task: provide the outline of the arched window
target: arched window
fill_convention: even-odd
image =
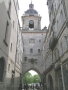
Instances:
[[[34,28],[34,22],[35,21],[31,20],[29,22],[29,28]]]

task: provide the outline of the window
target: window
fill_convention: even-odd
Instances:
[[[29,22],[29,28],[34,28],[34,22],[35,21],[31,20]]]
[[[23,26],[24,24],[24,18],[23,20]]]
[[[35,43],[35,39],[31,38],[30,40],[29,38],[29,43]]]
[[[24,61],[27,61],[27,57],[24,57]]]
[[[38,49],[38,53],[42,52],[40,51],[42,50]]]
[[[10,51],[12,51],[12,44],[11,42]]]
[[[6,28],[5,37],[5,41],[7,38],[7,36],[9,24],[7,20]]]
[[[10,0],[9,4],[8,13],[9,18],[10,18],[11,8],[11,0]]]
[[[41,42],[41,40],[38,41]]]
[[[33,49],[31,47],[30,52],[31,53],[33,53]]]
[[[10,63],[8,66],[8,72],[10,69]]]
[[[8,46],[7,41],[8,36],[9,24],[7,20],[6,26],[5,37],[4,42],[6,46]]]
[[[5,66],[5,58],[4,57],[0,57],[0,82],[2,82],[4,78],[4,74]]]

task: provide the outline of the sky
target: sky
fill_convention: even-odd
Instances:
[[[38,73],[32,70],[28,71],[33,75],[37,75]]]
[[[46,26],[47,28],[49,24],[49,17],[48,13],[47,0],[32,0],[32,2],[34,5],[34,9],[38,11],[38,12],[42,18],[41,19],[41,27],[42,29]],[[19,15],[20,25],[22,25],[21,21],[21,17],[28,8],[29,10],[29,5],[31,2],[31,0],[18,0],[19,2]]]

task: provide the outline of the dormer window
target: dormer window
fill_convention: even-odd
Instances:
[[[34,22],[35,21],[31,20],[29,22],[29,28],[34,28]]]

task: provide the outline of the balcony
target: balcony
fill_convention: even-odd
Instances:
[[[57,37],[56,36],[52,36],[54,37],[51,37],[49,44],[49,48],[52,50],[54,49],[58,41]]]

